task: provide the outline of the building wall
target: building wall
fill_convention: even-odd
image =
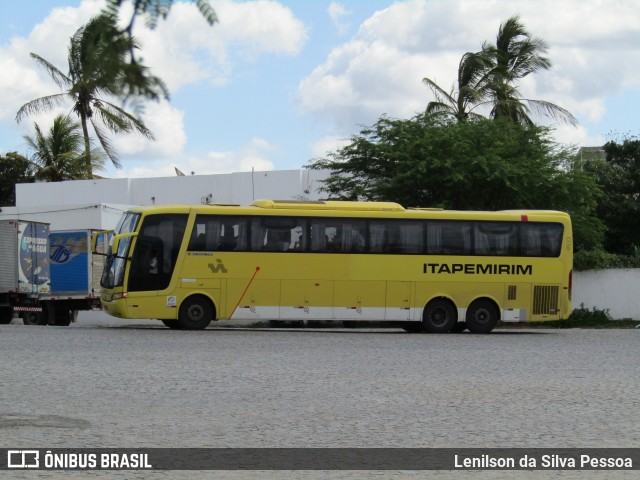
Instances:
[[[118,204],[78,204],[76,205],[50,205],[7,207],[2,207],[0,213],[0,220],[18,220],[48,223],[52,231],[83,229],[108,230],[114,228],[122,214],[130,206]]]
[[[615,319],[629,318],[640,321],[640,269],[609,269],[574,272],[572,302],[574,308],[579,308],[582,304],[588,308],[608,309],[611,316]]]
[[[246,204],[258,199],[297,199],[316,200],[322,198],[320,190],[322,180],[328,177],[329,171],[303,170],[283,170],[285,171],[243,172],[215,175],[202,175],[148,178],[82,180],[48,183],[16,184],[16,206],[27,206],[56,205],[76,205],[90,203],[113,203],[130,205],[223,203]]]

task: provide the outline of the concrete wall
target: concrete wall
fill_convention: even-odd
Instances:
[[[21,220],[48,223],[52,231],[82,229],[93,229],[100,230],[113,229],[116,225],[123,212],[131,206],[118,204],[79,204],[77,205],[50,205],[32,206],[2,207],[0,213],[0,220]]]
[[[329,171],[301,170],[286,170],[282,171],[240,172],[227,174],[145,178],[80,180],[63,182],[22,184],[16,185],[16,206],[67,205],[76,205],[86,203],[112,203],[133,205],[172,204],[228,203],[245,205],[257,199],[294,199],[317,200],[323,196],[319,191],[321,180],[328,177]]]
[[[608,309],[611,316],[615,319],[629,318],[640,321],[640,269],[608,269],[606,270],[594,270],[578,272],[574,271],[572,301],[574,308],[579,308],[581,304],[588,308]]]

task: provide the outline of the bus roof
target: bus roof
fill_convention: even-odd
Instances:
[[[275,200],[256,200],[249,205],[262,208],[279,209],[331,210],[368,211],[404,211],[405,209],[400,204],[393,202],[369,202],[347,201],[333,201],[329,200],[325,201]]]
[[[203,213],[209,211],[221,214],[244,214],[285,215],[307,215],[312,216],[326,214],[331,216],[346,217],[351,213],[357,216],[388,218],[418,218],[436,220],[478,220],[476,219],[499,221],[558,221],[565,222],[569,221],[569,214],[560,211],[544,210],[524,210],[480,211],[448,210],[437,208],[405,208],[396,202],[369,202],[345,201],[257,200],[248,205],[214,204],[190,205],[163,205],[141,206],[130,209],[131,212],[150,212],[162,211],[169,213],[178,213],[187,210],[197,209]]]

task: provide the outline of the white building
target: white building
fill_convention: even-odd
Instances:
[[[329,176],[329,170],[285,170],[284,171],[242,172],[226,174],[124,179],[99,179],[44,183],[16,184],[16,207],[0,207],[0,219],[19,219],[49,223],[52,230],[81,229],[112,229],[123,211],[130,206],[161,204],[200,204],[205,203],[246,204],[258,199],[286,199],[317,200],[323,196],[320,190],[323,180]]]

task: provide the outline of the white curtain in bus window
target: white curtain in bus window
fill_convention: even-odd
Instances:
[[[424,238],[423,231],[423,222],[408,221],[377,221],[370,223],[369,230],[369,238],[370,242],[369,251],[372,253],[399,253],[404,254],[417,253],[421,253],[423,249]]]
[[[352,253],[363,252],[365,247],[365,222],[360,220],[322,219],[315,219],[311,221],[311,239],[310,246],[312,252],[337,253]]]
[[[430,221],[427,225],[427,250],[429,254],[460,255],[467,255],[471,253],[471,235],[472,227],[471,222],[455,221]]]
[[[527,256],[556,257],[559,256],[562,244],[563,228],[562,224],[550,223],[535,223],[530,222],[522,224],[522,255]]]
[[[323,252],[327,251],[327,247],[329,242],[334,238],[336,233],[335,228],[329,230],[326,224],[320,222],[312,221],[310,229],[311,231],[311,245],[310,247],[312,252]]]
[[[296,218],[263,218],[253,218],[251,229],[251,249],[254,251],[261,251],[278,252],[295,250],[301,247],[302,238],[304,230],[304,222]]]
[[[198,215],[194,224],[189,243],[188,250],[193,251],[223,251],[246,250],[246,220],[242,218],[210,215]]]
[[[506,256],[517,255],[519,239],[518,230],[518,224],[511,222],[475,222],[474,235],[474,254],[479,255]]]
[[[399,245],[398,249],[399,253],[422,253],[424,245],[423,222],[401,222],[399,226]]]

